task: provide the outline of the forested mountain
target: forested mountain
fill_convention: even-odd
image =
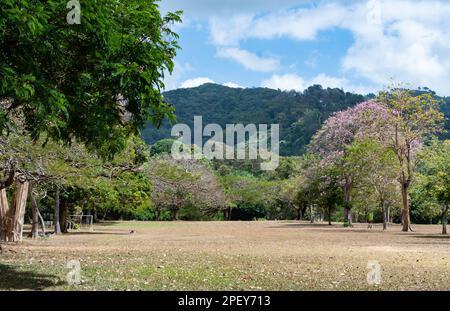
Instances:
[[[346,92],[340,89],[323,88],[319,85],[311,86],[303,92],[286,92],[265,88],[251,88],[247,89],[231,88],[214,84],[205,84],[199,87],[186,89],[179,89],[167,92],[163,95],[170,104],[174,105],[178,123],[185,123],[193,127],[193,116],[203,116],[203,124],[216,123],[225,128],[226,124],[234,123],[275,124],[280,124],[280,150],[282,155],[286,156],[302,154],[314,133],[319,129],[321,125],[331,114],[345,109],[363,101],[371,96],[364,96]],[[161,139],[170,137],[170,125],[166,122],[159,130],[149,126],[142,133],[143,137],[147,143],[152,144]],[[450,99],[444,107],[448,117],[450,113]]]

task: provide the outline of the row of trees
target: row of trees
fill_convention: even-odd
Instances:
[[[328,222],[343,220],[351,227],[353,217],[358,221],[366,221],[371,212],[382,220],[384,228],[394,220],[402,221],[404,230],[410,230],[410,204],[414,219],[424,222],[440,217],[445,232],[449,200],[449,141],[429,140],[430,135],[437,131],[442,117],[437,109],[439,104],[427,95],[415,96],[404,90],[393,90],[404,96],[409,93],[408,103],[422,105],[411,110],[410,120],[404,120],[406,126],[401,129],[399,119],[391,120],[390,109],[382,97],[377,101],[366,102],[336,114],[328,119],[310,144],[310,152],[301,157],[282,158],[277,170],[270,172],[256,171],[259,166],[247,161],[174,160],[169,154],[172,140],[165,140],[149,147],[136,136],[128,140],[125,149],[108,160],[92,152],[82,144],[60,145],[42,135],[37,141],[25,132],[12,131],[1,139],[0,163],[3,174],[1,184],[1,239],[9,241],[21,240],[25,215],[29,215],[32,225],[31,236],[38,237],[38,225],[43,223],[42,214],[53,214],[56,234],[68,230],[68,214],[90,213],[97,219],[187,220],[200,219],[306,219],[327,218]],[[408,139],[402,134],[405,128],[413,138]],[[27,198],[30,209],[26,214]]]
[[[436,99],[433,93],[415,92],[399,87],[380,93],[376,98],[332,115],[315,135],[310,144],[308,153],[301,157],[282,158],[279,169],[273,172],[258,172],[258,163],[254,161],[213,161],[212,168],[226,198],[227,205],[234,213],[225,213],[225,219],[301,219],[305,217],[312,220],[327,217],[329,222],[343,219],[347,226],[352,226],[353,220],[366,221],[371,213],[383,223],[384,230],[393,221],[402,222],[404,231],[411,230],[411,207],[413,219],[420,222],[428,222],[439,219],[445,227],[448,211],[448,172],[449,162],[448,141],[440,141],[435,138],[442,130],[444,117],[439,109],[440,101]],[[153,153],[168,152],[171,140],[163,140],[152,147]]]
[[[37,236],[38,223],[43,223],[39,210],[52,210],[56,233],[67,231],[67,214],[86,212],[100,218],[157,219],[192,219],[222,216],[226,219],[277,219],[328,216],[329,221],[344,219],[347,225],[352,225],[353,215],[367,214],[375,206],[381,210],[385,225],[396,213],[396,207],[400,205],[404,232],[410,229],[411,206],[416,214],[411,216],[427,218],[439,211],[444,224],[448,210],[448,142],[429,141],[430,137],[440,131],[443,117],[434,94],[425,92],[411,92],[399,87],[381,93],[376,99],[354,106],[363,97],[336,90],[324,90],[318,85],[301,94],[264,90],[264,101],[255,100],[253,94],[262,90],[232,90],[237,103],[248,97],[250,104],[240,105],[235,118],[252,123],[265,123],[276,115],[276,122],[289,125],[282,138],[302,150],[309,138],[332,112],[350,107],[331,116],[314,136],[306,154],[300,158],[283,158],[277,171],[266,173],[257,171],[258,164],[247,161],[176,161],[164,154],[165,143],[150,150],[137,136],[148,122],[159,127],[165,119],[174,121],[174,110],[162,93],[164,76],[172,71],[178,44],[170,25],[181,21],[179,12],[161,15],[156,1],[89,1],[83,4],[81,25],[69,25],[66,21],[66,1],[3,0],[0,9],[0,187],[0,241],[16,241],[22,238],[28,203],[31,212],[32,236]],[[219,92],[210,92],[211,85],[204,89],[213,96],[219,112],[231,106]],[[255,113],[262,102],[265,113]],[[204,106],[196,101],[196,107],[203,113]],[[307,134],[296,138],[299,129]],[[245,110],[249,119],[241,119]],[[291,147],[285,154],[295,154]]]
[[[352,226],[352,211],[355,206],[361,205],[370,206],[370,201],[376,202],[380,209],[385,229],[390,218],[390,207],[397,205],[401,197],[403,231],[411,231],[410,212],[410,204],[411,186],[415,183],[420,184],[420,178],[416,178],[416,173],[421,169],[430,174],[441,175],[448,171],[449,154],[445,152],[446,143],[433,142],[434,148],[441,151],[431,160],[434,164],[424,162],[419,163],[420,156],[427,159],[431,147],[423,149],[424,145],[429,143],[431,137],[441,131],[444,117],[439,108],[439,102],[429,93],[415,94],[402,88],[396,88],[382,93],[374,100],[362,103],[354,107],[338,113],[329,118],[313,138],[310,147],[311,153],[317,157],[307,170],[303,170],[298,179],[300,184],[297,201],[326,206],[329,212],[338,205],[343,206],[345,224]],[[449,190],[448,185],[441,183],[440,189],[444,194],[436,192],[431,197],[436,199],[442,207],[442,220],[445,224],[446,207],[449,203],[445,195]],[[308,195],[314,187],[316,195],[314,200],[308,199]],[[444,181],[446,177],[433,176],[428,178]],[[434,166],[434,171],[426,168],[430,165]],[[436,159],[438,154],[442,157]]]

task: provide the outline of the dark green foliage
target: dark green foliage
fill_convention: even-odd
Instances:
[[[164,70],[172,72],[177,46],[177,35],[170,30],[171,23],[180,22],[180,12],[161,17],[156,1],[129,0],[125,1],[105,0],[81,1],[81,24],[69,25],[66,20],[67,10],[67,0],[34,1],[30,0],[1,0],[0,12],[0,134],[18,124],[11,117],[11,112],[23,114],[25,128],[35,140],[44,131],[51,138],[70,143],[74,137],[105,157],[111,157],[126,146],[126,137],[137,132],[149,121],[158,127],[164,118],[173,118],[172,107],[165,102],[160,91],[163,87]]]
[[[294,92],[285,92],[264,88],[236,89],[214,84],[206,84],[196,88],[182,89],[166,92],[164,96],[168,102],[174,105],[177,122],[187,124],[193,128],[193,116],[203,116],[203,124],[216,123],[224,127],[230,123],[280,124],[280,146],[281,156],[302,155],[311,138],[331,114],[353,106],[367,99],[375,98],[373,94],[365,96],[345,92],[339,89],[325,89],[318,85],[310,87],[302,93]],[[148,127],[143,131],[142,136],[147,143],[152,144],[162,139],[170,137],[170,127],[167,121],[160,130]],[[444,98],[444,103],[441,108],[447,117],[446,129],[450,131],[450,98]],[[441,136],[443,138],[450,137],[450,132]]]
[[[175,140],[170,138],[168,139],[163,139],[159,141],[158,141],[152,145],[151,144],[150,151],[150,156],[153,156],[166,153],[166,154],[170,154],[171,152],[172,146]]]
[[[363,96],[344,92],[338,89],[324,89],[320,86],[313,86],[301,93],[295,92],[285,92],[264,88],[236,89],[214,84],[206,84],[196,88],[182,89],[166,92],[164,96],[168,102],[174,105],[178,122],[187,124],[193,128],[193,116],[203,116],[203,124],[216,123],[225,128],[226,124],[232,123],[255,124],[280,124],[281,155],[297,155],[303,153],[312,136],[320,127],[323,122],[333,113],[354,105],[364,100]],[[158,130],[147,127],[142,134],[147,143],[152,144],[161,139],[170,137],[170,128],[167,121],[162,128]]]

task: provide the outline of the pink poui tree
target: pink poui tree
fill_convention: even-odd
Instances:
[[[366,138],[372,138],[378,140],[382,140],[387,132],[391,132],[388,120],[389,118],[389,113],[383,105],[375,101],[366,101],[356,106],[334,114],[326,121],[322,127],[313,138],[310,146],[310,150],[319,154],[321,158],[321,167],[334,166],[338,167],[340,182],[343,188],[344,221],[351,226],[352,222],[351,208],[352,192],[354,181],[353,171],[347,168],[347,163],[344,161],[346,150],[355,140]]]

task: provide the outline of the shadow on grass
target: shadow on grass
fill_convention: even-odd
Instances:
[[[374,224],[372,229],[368,229],[365,224],[359,224],[351,228],[345,227],[341,224],[333,223],[331,226],[327,223],[313,223],[315,224],[307,223],[282,223],[284,224],[274,225],[267,228],[274,229],[310,229],[319,232],[338,234],[364,233],[367,234],[376,234],[383,233],[382,225],[378,224]]]
[[[57,276],[53,275],[46,274],[42,274],[32,271],[22,271],[8,265],[0,264],[0,290],[43,290],[47,288],[57,286],[63,283]]]
[[[130,235],[130,231],[116,232],[118,231],[78,231],[72,231],[70,232],[65,234],[63,234],[68,236],[73,235]]]
[[[415,234],[410,236],[421,239],[438,239],[442,240],[442,239],[446,240],[450,240],[450,235],[435,234],[419,235]]]
[[[114,226],[120,224],[120,222],[118,221],[100,221],[95,223],[94,222],[95,226],[101,227],[105,227]]]
[[[330,225],[327,223],[314,224],[308,223],[286,223],[282,224],[270,226],[270,228],[311,228],[309,229],[316,228],[340,228],[343,226],[334,225]]]

